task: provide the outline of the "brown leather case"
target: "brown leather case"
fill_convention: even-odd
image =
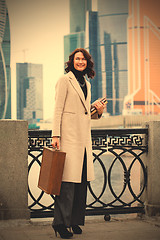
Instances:
[[[49,194],[55,195],[59,195],[61,186],[63,171],[66,153],[59,150],[54,150],[56,149],[44,147],[43,151],[42,160],[40,171],[39,179],[38,183],[38,187],[46,193]]]

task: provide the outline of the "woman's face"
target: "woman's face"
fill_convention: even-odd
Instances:
[[[79,52],[75,53],[73,62],[74,66],[75,69],[79,71],[84,71],[86,69],[87,65],[87,61],[84,56],[82,52]]]

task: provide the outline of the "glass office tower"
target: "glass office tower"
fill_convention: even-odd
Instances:
[[[127,29],[128,7],[128,0],[98,0],[98,15],[99,19],[100,39],[100,47],[102,74],[102,85],[103,95],[106,95],[108,99],[107,112],[111,115],[118,115],[122,113],[123,104],[124,98],[127,94],[128,88],[128,81],[127,54]]]
[[[10,30],[8,13],[6,5],[5,0],[0,0],[0,119],[10,119],[11,117],[11,80],[10,61]]]
[[[17,84],[17,119],[22,119],[27,120],[31,123],[35,123],[38,120],[43,119],[43,79],[42,64],[22,63],[18,63],[16,64]]]
[[[80,0],[82,1],[76,0],[70,0],[70,34],[64,36],[64,61],[65,63],[68,59],[69,54],[75,49],[80,47],[84,48],[85,44],[85,37],[86,19],[86,12],[91,10],[91,5],[92,7],[91,0]]]
[[[101,65],[100,50],[99,31],[98,16],[98,12],[90,11],[88,11],[86,16],[86,31],[85,38],[86,36],[85,43],[85,48],[89,51],[92,56],[94,63],[94,67],[96,74],[94,78],[90,80],[91,86],[91,101],[93,102],[99,98],[103,97],[102,92],[102,76]]]
[[[94,79],[90,81],[91,83],[92,98],[92,102],[101,97],[102,97],[102,92],[101,69],[101,59],[97,56],[99,56],[100,47],[99,49],[99,40],[98,17],[98,13],[92,11],[92,1],[90,0],[70,0],[70,34],[65,36],[64,37],[64,62],[68,61],[68,57],[71,52],[75,49],[81,47],[81,48],[85,48],[89,51],[93,58],[95,66],[96,75]]]
[[[135,114],[154,115],[160,114],[160,87],[159,80],[160,58],[160,19],[159,15],[160,5],[160,1],[156,0],[138,0],[129,0],[129,6],[128,31],[128,82],[129,80],[128,89],[128,94],[125,99],[124,106],[124,114]]]
[[[85,33],[86,32],[82,31],[77,33],[72,33],[68,35],[64,36],[64,62],[68,61],[68,57],[73,50],[80,47],[84,48],[85,44]]]

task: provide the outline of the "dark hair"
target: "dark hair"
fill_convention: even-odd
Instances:
[[[68,72],[73,70],[74,68],[73,59],[74,61],[74,55],[78,52],[82,52],[84,56],[87,61],[87,66],[85,70],[84,71],[86,75],[87,73],[88,78],[93,78],[95,76],[95,72],[93,68],[94,67],[94,63],[90,54],[89,53],[89,52],[82,48],[78,48],[74,50],[69,56],[69,62],[68,60],[65,64],[66,68],[65,66],[65,70],[68,74]]]

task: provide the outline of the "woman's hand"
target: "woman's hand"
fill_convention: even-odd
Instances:
[[[52,139],[52,143],[50,144],[54,147],[52,148],[56,148],[59,149],[60,147],[59,141],[59,137],[53,136]]]
[[[94,103],[95,108],[96,108],[99,115],[102,115],[104,110],[105,104],[100,102],[100,100],[96,100]]]

